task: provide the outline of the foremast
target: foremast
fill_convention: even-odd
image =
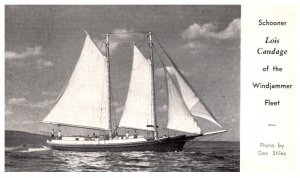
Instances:
[[[151,99],[152,103],[151,104],[152,108],[152,112],[154,119],[153,128],[154,126],[153,137],[154,139],[158,139],[157,124],[156,115],[156,111],[155,94],[155,89],[154,72],[154,66],[153,53],[153,49],[152,32],[149,32],[149,36],[148,34],[149,40],[149,49],[150,55],[151,67],[152,73],[151,71],[152,82],[151,87],[152,85],[151,92]]]

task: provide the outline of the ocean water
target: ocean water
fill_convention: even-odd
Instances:
[[[105,171],[116,172],[124,171],[129,172],[136,171],[175,172],[235,172],[240,170],[240,157],[239,142],[193,142],[187,144],[182,152],[168,152],[164,153],[152,152],[77,152],[52,150],[46,147],[36,148],[29,148],[29,150],[12,152],[5,152],[5,171],[10,172],[27,172],[70,171],[84,171],[88,172],[92,171],[101,172]]]

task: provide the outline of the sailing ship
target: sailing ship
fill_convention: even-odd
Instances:
[[[75,151],[155,151],[159,152],[174,151],[182,151],[186,142],[198,137],[226,132],[226,130],[220,130],[209,132],[202,132],[195,118],[205,119],[216,125],[221,129],[222,127],[204,103],[197,95],[191,87],[183,75],[166,52],[170,64],[167,66],[161,61],[163,65],[167,91],[167,111],[168,119],[166,129],[174,130],[182,134],[172,136],[164,134],[163,136],[158,133],[158,128],[155,102],[156,104],[155,91],[153,50],[154,46],[153,33],[149,32],[147,35],[150,55],[147,59],[134,43],[133,45],[133,58],[131,76],[126,101],[122,115],[116,129],[122,128],[146,131],[151,134],[146,136],[142,135],[128,136],[114,134],[117,130],[113,130],[111,112],[112,105],[111,96],[111,89],[109,41],[111,34],[106,34],[104,39],[106,51],[104,55],[88,33],[86,31],[86,37],[82,51],[78,61],[68,82],[62,93],[58,98],[54,106],[42,122],[44,123],[83,128],[103,130],[109,133],[92,139],[87,139],[82,136],[64,136],[60,139],[47,140],[47,142],[53,149]],[[175,84],[174,77],[177,81],[177,85]]]

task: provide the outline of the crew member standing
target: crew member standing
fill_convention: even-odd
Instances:
[[[137,134],[136,129],[134,133],[134,138],[137,138]]]
[[[129,139],[129,132],[127,130],[126,135],[126,139]]]
[[[54,129],[52,129],[51,134],[51,140],[54,140],[55,138],[55,133]]]
[[[61,130],[59,130],[57,135],[59,140],[62,140],[62,137]]]

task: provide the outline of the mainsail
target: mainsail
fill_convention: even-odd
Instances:
[[[107,60],[102,54],[95,44],[91,39],[89,35],[87,35],[80,57],[69,81],[65,90],[51,111],[42,122],[47,123],[57,124],[89,128],[110,130],[109,105],[108,95],[109,90]]]
[[[138,48],[134,44],[132,70],[129,88],[123,114],[119,123],[119,127],[131,128],[144,130],[155,131],[154,127],[146,127],[149,125],[154,125],[154,114],[152,111],[153,104],[152,91],[152,79],[153,81],[152,74],[151,61],[145,58]]]
[[[194,133],[199,134],[201,131],[200,127],[198,126],[191,113],[184,102],[182,97],[173,82],[168,72],[166,70],[165,72],[167,81],[168,95],[168,119],[167,128],[169,129],[181,131],[190,133]]]
[[[205,105],[190,87],[178,71],[173,67],[167,67],[168,72],[170,72],[170,74],[174,74],[176,76],[183,99],[186,105],[192,114],[196,116],[200,117],[209,121],[215,124],[221,128],[223,127],[216,121],[212,115],[208,110]]]

